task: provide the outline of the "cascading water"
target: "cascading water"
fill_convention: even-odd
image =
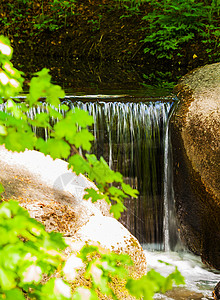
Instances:
[[[164,223],[164,211],[166,211],[164,206],[163,195],[164,149],[164,141],[168,116],[171,106],[171,102],[141,102],[137,103],[131,102],[82,102],[78,101],[71,104],[73,107],[77,106],[88,111],[93,115],[95,124],[92,130],[96,139],[94,147],[92,150],[98,157],[103,156],[112,168],[122,173],[126,182],[139,190],[140,194],[138,199],[128,199],[125,204],[127,210],[122,216],[121,221],[138,239],[142,243],[148,243],[152,248],[162,249],[164,242],[164,235],[163,231]]]
[[[183,250],[184,247],[180,240],[178,231],[177,226],[177,220],[175,210],[174,194],[173,187],[173,179],[172,156],[172,152],[171,137],[169,131],[169,125],[170,117],[172,116],[174,104],[170,110],[164,127],[164,171],[163,184],[164,210],[163,230],[164,236],[164,251],[177,250]]]

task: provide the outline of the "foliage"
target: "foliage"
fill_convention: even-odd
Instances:
[[[144,0],[115,0],[117,6],[118,5],[120,7],[124,7],[129,10],[138,11],[139,6],[146,1]]]
[[[164,0],[160,1],[154,0],[146,0],[152,8],[152,11],[142,18],[147,22],[147,27],[142,28],[147,32],[146,37],[143,41],[145,44],[144,52],[158,57],[156,58],[165,58],[169,59],[173,58],[174,54],[178,56],[182,56],[181,45],[188,43],[191,39],[195,41],[199,38],[206,44],[206,52],[216,52],[220,44],[218,27],[219,9],[219,2],[214,1],[209,5],[202,2],[197,2],[193,0]]]
[[[145,74],[143,74],[143,78],[147,81],[147,83],[143,83],[143,86],[147,88],[149,90],[156,87],[160,90],[162,95],[166,95],[166,93],[170,94],[172,91],[176,83],[173,81],[172,80],[172,76],[171,72],[164,72],[156,71],[153,73],[151,73],[147,75]]]
[[[66,246],[61,234],[57,233],[47,233],[42,225],[32,218],[30,218],[28,213],[26,210],[19,206],[17,202],[10,200],[12,201],[2,203],[0,207],[0,233],[1,237],[0,246],[0,299],[16,299],[21,300],[27,297],[37,299],[45,299],[45,296],[48,286],[52,292],[55,287],[55,279],[50,279],[44,286],[41,282],[42,276],[46,274],[48,277],[54,273],[57,269],[61,268],[62,264],[62,257],[60,252],[57,251],[64,249]],[[58,297],[52,299],[67,299],[60,292]]]
[[[24,35],[29,34],[34,36],[45,30],[54,31],[64,27],[65,29],[68,25],[68,18],[74,14],[75,2],[77,0],[65,0],[67,1],[57,0],[39,1],[39,3],[33,0],[28,1],[26,0],[19,0],[19,1],[6,2],[6,11],[2,12],[3,17],[1,18],[0,23],[5,29],[5,33],[10,34],[11,32],[11,28],[15,28],[16,32],[14,36],[17,37],[21,36],[21,32]],[[20,43],[24,42],[21,38],[19,41]],[[23,27],[24,22],[27,26]],[[35,14],[32,12],[35,11]]]
[[[37,50],[41,53],[41,41],[45,43],[50,51],[51,57],[59,52],[59,56],[75,57],[84,56],[97,56],[101,59],[116,58],[120,60],[133,61],[140,58],[151,62],[150,54],[156,59],[161,58],[171,59],[176,63],[175,67],[180,72],[181,67],[188,64],[193,68],[208,62],[215,62],[220,59],[219,50],[220,45],[219,24],[220,4],[219,0],[160,0],[114,0],[110,1],[104,0],[99,1],[61,0],[29,0],[9,1],[3,0],[0,6],[0,33],[5,34],[18,43],[25,43],[26,49],[33,49],[38,43]],[[110,13],[119,19],[111,25]],[[75,49],[68,47],[68,41],[74,41],[69,44],[77,45]],[[108,51],[110,45],[117,54],[113,56],[113,51]],[[138,31],[129,35],[128,29]],[[163,61],[163,66],[167,66],[167,62]],[[125,35],[124,42],[119,42]],[[112,46],[112,41],[119,43]],[[17,48],[22,53],[22,47]],[[61,47],[64,42],[66,47]],[[143,49],[146,55],[144,59]],[[88,40],[87,36],[93,38]]]
[[[13,98],[21,89],[23,81],[21,73],[13,67],[10,61],[12,53],[9,41],[0,35],[0,61],[2,70],[0,80],[0,95],[4,104],[5,111],[0,111],[0,144],[4,144],[7,149],[20,152],[26,149],[37,149],[45,154],[49,154],[54,158],[64,158],[68,160],[70,166],[77,174],[82,173],[87,175],[91,180],[95,182],[100,190],[88,189],[84,199],[92,198],[93,203],[99,199],[105,199],[111,206],[111,210],[117,218],[124,209],[123,201],[126,196],[136,197],[138,192],[123,182],[121,174],[110,169],[102,157],[99,161],[93,154],[80,155],[79,148],[89,152],[93,138],[87,127],[93,123],[92,117],[86,112],[79,109],[72,111],[66,106],[61,104],[60,99],[66,95],[59,86],[51,84],[51,77],[48,70],[44,69],[39,72],[31,79],[29,93],[25,99]],[[113,299],[117,299],[109,284],[114,276],[120,277],[127,282],[127,289],[136,297],[142,296],[146,299],[152,299],[152,294],[148,293],[146,283],[151,282],[152,287],[152,293],[159,290],[165,290],[171,287],[171,281],[178,283],[183,283],[183,278],[178,282],[179,274],[174,272],[169,279],[163,279],[158,273],[136,281],[129,277],[125,265],[131,264],[130,258],[124,255],[108,254],[101,254],[97,247],[85,246],[80,253],[80,257],[85,266],[85,276],[92,281],[92,289],[88,291],[84,288],[79,289],[71,296],[70,288],[61,278],[57,278],[62,272],[65,278],[65,266],[62,271],[64,256],[57,250],[62,250],[67,246],[59,233],[46,233],[44,227],[35,220],[30,218],[27,212],[14,201],[1,203],[0,210],[0,232],[1,236],[0,249],[0,298],[5,299],[25,299],[25,298],[58,300],[67,299],[83,299],[83,293],[89,293],[91,299],[97,299],[96,291],[97,287],[103,294],[111,295]],[[31,108],[42,105],[42,98],[48,105],[48,113],[38,113],[33,120],[26,114]],[[46,141],[36,136],[32,130],[32,127],[46,127],[50,132],[51,137]],[[50,121],[51,117],[56,118],[60,121],[53,126]],[[67,112],[64,117],[59,111],[59,107]],[[43,283],[42,279],[47,274],[47,283]],[[135,284],[139,286],[138,290],[133,289]]]

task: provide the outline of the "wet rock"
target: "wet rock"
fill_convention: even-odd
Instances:
[[[83,199],[84,191],[84,187],[92,187],[96,188],[94,184],[83,176],[78,176],[67,168],[67,163],[59,159],[53,160],[50,156],[46,156],[36,151],[26,151],[23,153],[10,152],[0,145],[0,180],[3,184],[5,189],[3,196],[3,200],[12,199],[18,200],[21,205],[27,209],[32,217],[43,223],[48,231],[58,231],[63,233],[67,242],[70,246],[68,250],[76,253],[87,243],[98,246],[105,251],[112,251],[118,253],[126,253],[130,255],[134,263],[134,267],[130,271],[132,276],[138,278],[146,273],[146,259],[142,248],[136,238],[122,225],[115,219],[110,216],[109,207],[105,201],[101,201],[94,203]],[[116,282],[113,285],[115,293],[119,295],[119,299],[134,299],[126,294],[124,289],[121,290],[122,285]]]
[[[171,290],[166,292],[165,294],[169,299],[178,300],[199,300],[206,299],[202,293],[200,293],[193,291],[186,289],[188,288],[180,287],[176,287]],[[166,299],[168,298],[163,298]]]
[[[220,270],[220,63],[215,64],[207,65],[195,70],[183,77],[175,88],[175,92],[180,100],[176,111],[172,118],[171,125],[174,166],[174,188],[177,212],[180,224],[180,230],[181,236],[190,250],[197,254],[201,255],[203,261]]]
[[[213,296],[215,300],[219,300],[220,298],[220,281],[215,287],[213,292]]]

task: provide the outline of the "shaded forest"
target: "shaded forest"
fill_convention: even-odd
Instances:
[[[0,33],[9,37],[14,49],[14,62],[16,66],[24,71],[27,76],[43,67],[49,67],[53,73],[53,77],[58,82],[63,83],[64,87],[82,87],[82,80],[88,87],[96,84],[105,88],[111,87],[118,88],[117,82],[126,83],[132,87],[138,84],[149,84],[169,87],[173,85],[179,77],[198,66],[219,61],[220,36],[219,29],[220,5],[219,0],[206,1],[180,0],[161,1],[153,0],[125,1],[107,0],[48,0],[44,1],[36,0],[29,1],[25,0],[13,1],[3,0],[0,5],[1,25]]]

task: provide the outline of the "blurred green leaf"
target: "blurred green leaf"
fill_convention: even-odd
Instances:
[[[19,288],[15,288],[11,290],[5,292],[5,298],[2,297],[2,299],[9,300],[25,300],[25,298],[21,291],[22,290],[17,289]]]
[[[84,199],[89,200],[87,199],[91,198],[91,200],[93,203],[100,199],[103,199],[103,195],[98,191],[92,188],[88,188],[84,190],[87,192],[84,196]]]

